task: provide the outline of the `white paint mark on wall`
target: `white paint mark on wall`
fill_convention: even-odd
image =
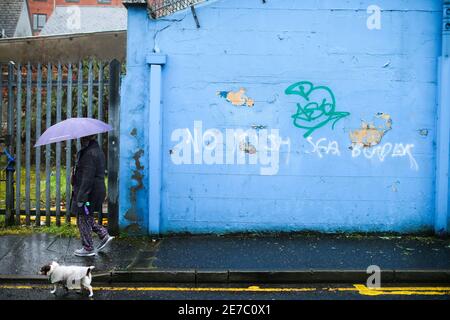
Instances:
[[[396,143],[395,144],[389,143],[385,143],[384,145],[380,145],[372,148],[365,148],[358,145],[353,146],[352,151],[352,157],[354,158],[358,157],[362,155],[367,159],[379,158],[377,159],[382,162],[389,156],[393,158],[400,157],[408,157],[410,164],[410,168],[417,171],[419,168],[418,164],[414,157],[412,153],[412,149],[414,148],[414,144],[410,144]]]
[[[311,136],[307,138],[307,140],[310,144],[312,148],[312,150],[308,151],[305,152],[308,153],[316,153],[319,158],[323,158],[323,155],[333,155],[340,156],[341,154],[339,148],[338,142],[336,141],[329,141],[325,138],[321,138],[315,142],[314,141],[312,137]]]
[[[410,165],[411,169],[418,170],[419,167],[416,160],[415,159],[412,155],[412,148],[414,148],[414,144],[408,144],[405,146],[402,144],[395,144],[394,149],[392,153],[392,157],[408,157],[410,161]]]
[[[384,143],[371,148],[364,147],[363,145],[359,144],[354,145],[351,149],[351,154],[352,158],[364,157],[369,160],[374,159],[384,162],[388,157],[393,158],[399,158],[408,157],[410,164],[410,168],[417,171],[419,169],[419,165],[413,155],[414,144],[392,143]],[[304,153],[317,155],[317,157],[322,158],[329,155],[334,156],[342,156],[338,142],[333,140],[328,140],[325,138],[321,138],[317,140],[310,136],[306,139],[311,147]]]

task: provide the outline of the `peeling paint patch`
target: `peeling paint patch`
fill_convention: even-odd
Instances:
[[[143,189],[143,181],[142,183],[143,175],[141,171],[145,168],[144,167],[140,162],[140,158],[144,153],[143,149],[139,149],[138,151],[134,153],[133,158],[135,162],[136,169],[134,170],[133,171],[132,179],[136,181],[138,185],[131,188],[132,194],[132,201],[135,202],[136,200],[136,194],[135,194],[137,190]]]
[[[244,106],[253,107],[254,105],[254,100],[250,98],[245,95],[246,90],[244,88],[240,88],[239,90],[235,92],[231,91],[221,91],[217,92],[217,95],[225,99],[229,102],[235,106]]]
[[[240,150],[246,153],[251,154],[255,154],[257,150],[255,149],[257,148],[250,143],[248,142],[240,142],[239,149],[240,147]]]
[[[127,211],[124,217],[126,217],[124,218],[130,221],[138,221],[138,217],[135,211],[131,209]]]
[[[136,137],[137,133],[137,129],[135,128],[134,127],[130,133],[133,137]]]
[[[144,189],[143,180],[143,175],[142,171],[144,167],[140,162],[140,158],[144,153],[143,149],[139,149],[138,151],[134,153],[133,157],[135,164],[136,169],[133,169],[131,179],[137,182],[130,189],[130,193],[131,207],[126,213],[124,217],[130,221],[137,222],[139,219],[137,213],[136,214],[137,208],[137,194],[138,190]]]
[[[429,133],[428,129],[419,129],[418,131],[421,136],[428,136],[428,132]]]
[[[392,120],[389,114],[382,113],[378,113],[372,122],[368,122],[364,121],[361,122],[361,128],[350,132],[350,138],[353,146],[354,145],[365,147],[372,147],[380,143],[382,139],[387,132],[392,129]]]

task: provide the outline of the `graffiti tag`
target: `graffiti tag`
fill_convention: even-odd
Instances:
[[[295,95],[299,96],[301,101],[297,103],[297,112],[292,115],[294,125],[299,128],[307,130],[306,131],[303,136],[306,138],[312,134],[316,130],[332,122],[332,129],[334,129],[336,122],[351,114],[348,112],[342,112],[336,111],[336,101],[333,93],[327,86],[319,86],[315,87],[312,82],[302,81],[289,86],[285,91],[285,95]]]
[[[352,158],[359,157],[362,153],[366,159],[371,159],[377,157],[380,162],[383,162],[389,155],[394,158],[399,157],[408,157],[410,164],[410,168],[417,171],[419,168],[418,164],[412,153],[412,149],[414,148],[414,144],[410,144],[396,143],[395,144],[389,143],[385,143],[384,145],[380,145],[372,148],[366,148],[356,145],[352,147]]]
[[[381,162],[384,162],[388,157],[395,158],[409,158],[410,169],[417,171],[419,170],[419,166],[413,154],[414,144],[392,143],[384,143],[371,148],[368,148],[358,144],[351,147],[351,154],[352,158],[356,158],[363,157],[369,160],[376,159]],[[307,140],[311,147],[311,149],[304,152],[310,154],[316,154],[320,159],[327,155],[334,156],[341,156],[340,146],[336,140],[329,140],[324,137],[314,141],[313,137],[308,137]]]
[[[310,151],[305,152],[308,153],[316,153],[320,159],[321,158],[322,158],[324,154],[327,155],[329,154],[334,155],[340,156],[341,154],[339,148],[338,142],[336,141],[329,141],[328,142],[326,138],[321,138],[315,142],[314,142],[312,137],[308,137],[307,140],[310,144],[312,146],[312,150]]]

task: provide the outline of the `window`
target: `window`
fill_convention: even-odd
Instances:
[[[110,4],[111,2],[111,0],[97,0],[98,3],[103,4]]]
[[[79,0],[65,0],[65,2],[79,2]]]
[[[41,30],[44,26],[46,22],[47,16],[46,14],[33,14],[33,30],[37,31]]]

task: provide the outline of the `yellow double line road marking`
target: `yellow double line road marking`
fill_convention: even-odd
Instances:
[[[300,292],[317,291],[317,288],[261,288],[257,286],[251,286],[247,288],[237,288],[215,287],[177,287],[142,287],[132,288],[112,287],[108,287],[98,288],[99,290],[112,291],[150,291],[176,291],[209,292]]]
[[[367,286],[355,284],[354,286],[356,290],[358,290],[359,294],[364,295],[370,296],[387,295],[450,295],[450,287],[392,287],[372,288],[368,288]],[[345,291],[345,288],[341,288],[340,291]]]
[[[252,286],[244,288],[209,287],[166,287],[119,287],[93,287],[93,290],[98,291],[182,291],[186,292],[190,291],[195,292],[298,292],[317,291],[317,288],[261,288],[257,286]],[[0,285],[0,289],[45,289],[51,287],[48,285]]]
[[[157,291],[180,292],[245,292],[278,293],[301,292],[313,292],[317,291],[340,292],[356,292],[362,295],[370,296],[387,295],[450,295],[450,287],[396,287],[368,288],[367,286],[359,284],[354,284],[353,287],[319,288],[262,288],[258,286],[252,286],[244,288],[234,287],[226,288],[228,287],[141,287],[94,287],[93,290],[98,291]],[[37,289],[46,289],[50,286],[42,285],[0,285],[0,289],[20,289],[24,290]]]

